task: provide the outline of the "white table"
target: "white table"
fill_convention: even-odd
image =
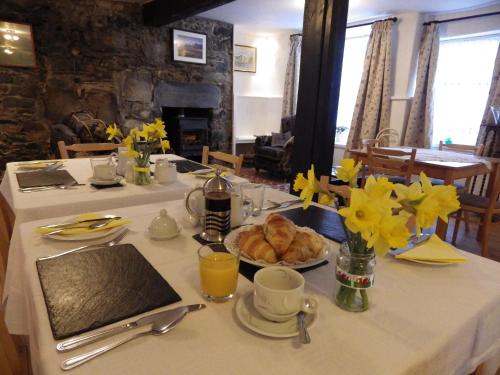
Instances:
[[[0,191],[4,196],[16,216],[14,228],[9,249],[9,258],[2,300],[4,304],[6,320],[11,334],[23,334],[26,316],[12,313],[10,304],[22,304],[23,286],[21,280],[13,280],[21,266],[19,255],[19,246],[21,234],[19,227],[22,223],[35,220],[83,213],[151,203],[162,203],[183,198],[185,193],[194,187],[202,184],[204,180],[186,173],[177,173],[178,181],[167,185],[161,185],[156,182],[145,186],[124,183],[125,187],[98,190],[90,186],[88,179],[92,176],[90,159],[86,158],[64,160],[64,167],[78,182],[87,185],[65,190],[49,190],[31,193],[23,193],[18,190],[18,183],[15,173],[17,169],[16,163],[8,163],[6,172],[0,186]],[[170,160],[186,160],[174,154],[152,155],[151,160],[166,158]],[[231,180],[236,184],[248,181],[239,177],[231,176]]]
[[[319,318],[310,329],[312,344],[299,346],[297,339],[270,339],[253,333],[242,326],[234,313],[234,301],[218,304],[209,302],[206,309],[189,314],[177,328],[163,336],[138,339],[73,370],[73,374],[298,374],[469,374],[481,363],[488,361],[491,367],[486,373],[493,374],[500,358],[500,264],[465,252],[466,264],[447,266],[433,266],[400,261],[387,257],[377,259],[375,287],[370,291],[372,307],[364,313],[349,313],[339,309],[332,301],[334,278],[333,263],[305,273],[307,291],[316,295],[319,303]],[[134,245],[182,297],[183,301],[172,306],[204,302],[200,296],[196,249],[200,246],[192,237],[196,230],[186,228],[178,238],[158,243],[148,239],[144,230],[159,209],[157,204],[116,209],[111,212],[132,219],[131,232],[123,242]],[[22,236],[20,249],[23,267],[15,279],[24,281],[28,323],[26,328],[30,338],[32,363],[35,374],[56,374],[63,359],[101,345],[97,343],[63,355],[56,352],[35,264],[36,257],[67,249],[69,245],[41,239],[32,229],[53,220],[41,220],[21,225]],[[169,212],[177,218],[184,214],[183,201],[172,201],[165,204]],[[237,292],[240,296],[252,290],[252,284],[240,275]],[[289,195],[268,188],[265,199],[287,200]],[[265,215],[261,215],[257,221],[262,221]]]

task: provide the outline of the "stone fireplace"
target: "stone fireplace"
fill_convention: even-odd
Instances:
[[[64,117],[74,112],[87,111],[107,123],[116,122],[127,130],[165,115],[165,108],[185,108],[185,119],[199,117],[199,110],[206,110],[208,120],[206,140],[212,149],[229,150],[232,136],[232,67],[233,25],[194,16],[162,27],[147,27],[142,24],[140,4],[106,0],[70,0],[23,2],[12,0],[0,1],[0,19],[32,24],[35,43],[37,65],[36,69],[0,67],[0,171],[6,162],[48,157],[51,125],[60,123]],[[207,64],[194,64],[172,61],[172,28],[207,34]],[[168,135],[174,134],[169,117],[167,124]]]

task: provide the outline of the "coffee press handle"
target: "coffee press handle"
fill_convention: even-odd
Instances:
[[[190,200],[191,194],[192,194],[196,191],[201,190],[203,193],[204,188],[203,187],[199,187],[190,191],[187,195],[185,201],[185,207],[188,213],[192,216],[198,219],[200,219],[200,215],[191,208],[190,204]]]

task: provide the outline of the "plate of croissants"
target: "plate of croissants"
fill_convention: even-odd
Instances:
[[[263,267],[281,265],[296,269],[308,267],[318,264],[327,258],[331,252],[331,243],[324,237],[308,227],[298,227],[289,219],[277,213],[271,213],[262,225],[248,225],[235,229],[226,236],[224,244],[230,253],[241,253],[241,261]]]

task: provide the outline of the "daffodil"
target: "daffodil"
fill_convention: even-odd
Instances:
[[[298,173],[296,177],[294,182],[293,189],[296,193],[297,192],[303,189],[307,186],[308,180],[304,177],[303,173]]]
[[[312,164],[311,167],[308,171],[307,176],[308,176],[307,180],[302,176],[303,179],[298,185],[303,186],[302,191],[299,197],[303,202],[304,200],[303,207],[306,210],[309,206],[315,193],[320,191],[318,182],[317,182],[314,171],[314,167]],[[305,185],[303,180],[308,181]],[[295,183],[294,186],[295,188]]]
[[[387,177],[380,176],[375,179],[374,175],[370,175],[367,179],[364,188],[370,198],[375,199],[379,198],[390,197],[392,192],[394,189],[394,184],[390,182]]]
[[[410,233],[406,225],[410,214],[403,212],[403,213],[396,215],[389,214],[382,217],[376,229],[373,233],[367,244],[368,248],[373,247],[377,255],[383,256],[392,248],[397,248],[406,247],[410,236]]]
[[[328,194],[322,194],[319,200],[319,202],[320,204],[329,206],[330,205],[334,202],[334,197]]]
[[[350,186],[357,186],[357,176],[361,168],[362,164],[361,162],[355,163],[354,159],[344,159],[340,162],[340,166],[337,170],[336,174],[338,179],[344,182],[348,182]]]
[[[137,128],[133,128],[129,133],[129,137],[131,137],[131,139],[138,140],[140,140],[140,135],[141,131]]]
[[[364,190],[355,188],[351,190],[350,206],[339,210],[340,215],[346,218],[345,223],[347,227],[351,232],[356,233],[361,232],[363,239],[368,241],[371,237],[371,233],[379,222],[381,217],[381,215],[376,205],[371,202],[369,197]]]
[[[123,138],[123,136],[120,130],[115,123],[112,123],[106,130],[106,134],[108,134],[108,140],[111,140],[115,138],[119,139]]]
[[[164,151],[170,149],[170,142],[167,140],[162,140],[160,141],[161,147],[163,152],[166,152]]]

